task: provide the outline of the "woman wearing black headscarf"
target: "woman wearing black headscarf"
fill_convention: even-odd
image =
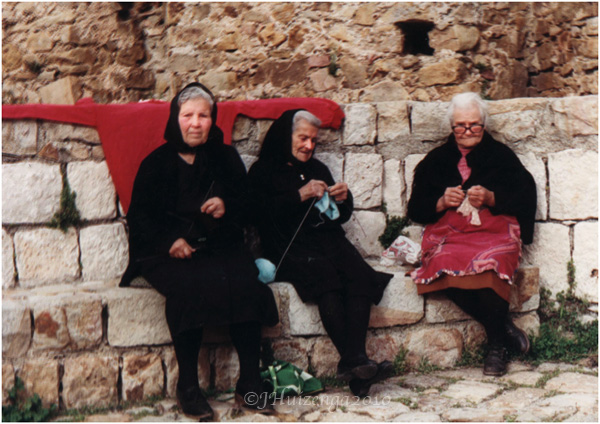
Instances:
[[[291,281],[303,302],[316,302],[324,326],[341,357],[337,370],[337,378],[350,382],[351,390],[358,395],[367,395],[370,385],[388,376],[392,370],[389,361],[378,365],[367,357],[365,345],[371,305],[379,302],[392,275],[374,271],[364,260],[356,249],[346,238],[341,225],[350,218],[353,208],[352,196],[345,182],[335,182],[328,168],[313,156],[320,122],[315,116],[304,110],[285,111],[272,125],[265,138],[258,161],[250,168],[249,177],[253,197],[261,204],[260,235],[265,257],[276,264],[283,258],[276,276],[281,281]],[[336,204],[339,215],[324,213],[312,205],[326,194]],[[285,251],[297,231],[297,235],[284,257]]]
[[[261,325],[274,326],[278,321],[277,309],[271,290],[257,280],[257,271],[250,252],[244,245],[243,230],[245,211],[248,207],[247,180],[244,165],[234,148],[223,144],[223,134],[216,125],[217,105],[211,92],[201,84],[193,83],[184,88],[172,101],[164,137],[167,142],[148,155],[141,164],[134,183],[131,204],[127,216],[129,226],[130,264],[120,285],[127,286],[136,275],[141,275],[166,298],[166,319],[172,337],[179,368],[177,397],[184,412],[210,419],[214,413],[200,392],[197,367],[203,325],[230,325],[230,334],[240,360],[240,376],[235,393],[241,402],[247,393],[261,393],[259,365]]]

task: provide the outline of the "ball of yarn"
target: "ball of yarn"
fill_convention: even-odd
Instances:
[[[273,282],[275,279],[276,267],[273,263],[268,260],[263,258],[255,259],[255,263],[259,271],[258,279],[265,284]]]

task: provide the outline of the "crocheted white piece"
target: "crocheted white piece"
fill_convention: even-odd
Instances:
[[[457,212],[461,214],[466,217],[471,216],[470,223],[475,226],[481,226],[481,221],[479,215],[479,209],[474,207],[468,200],[468,196],[465,196],[464,200],[457,210]]]

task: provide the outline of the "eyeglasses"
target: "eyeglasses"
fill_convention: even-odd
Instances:
[[[476,124],[474,125],[468,126],[460,125],[452,126],[453,131],[457,134],[462,134],[466,133],[467,130],[470,130],[472,134],[476,134],[481,133],[484,127],[482,124]]]

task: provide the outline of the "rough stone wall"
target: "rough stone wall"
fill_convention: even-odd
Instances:
[[[209,85],[222,100],[309,96],[320,96],[344,103],[408,100],[424,101],[447,100],[458,91],[477,91],[493,99],[597,94],[598,46],[597,3],[487,3],[454,2],[424,3],[60,3],[55,2],[11,3],[2,3],[3,47],[3,103],[72,103],[83,97],[92,97],[99,103],[134,101],[151,98],[170,99],[175,91],[188,81],[197,80]]]
[[[126,224],[105,163],[98,134],[93,128],[31,120],[3,121],[2,254],[2,346],[3,400],[17,375],[24,380],[29,393],[38,392],[46,404],[57,403],[66,408],[117,403],[158,394],[174,396],[178,370],[164,316],[164,299],[151,288],[117,288],[118,279],[127,265]],[[510,306],[519,326],[535,332],[538,326],[539,285],[555,293],[567,288],[566,262],[573,259],[577,272],[577,293],[590,299],[597,312],[598,213],[597,96],[503,100],[490,103],[492,134],[515,150],[535,178],[538,188],[538,211],[534,244],[526,248]],[[347,181],[355,197],[356,211],[346,227],[348,236],[374,263],[382,249],[377,240],[385,226],[384,202],[390,215],[404,215],[414,168],[425,153],[441,143],[450,131],[442,119],[445,103],[403,101],[345,104],[346,121],[340,131],[323,131],[316,155],[331,168],[335,178]],[[421,298],[402,267],[391,267],[394,276],[380,304],[373,308],[367,346],[374,360],[394,359],[400,348],[408,349],[407,361],[417,365],[423,356],[439,366],[450,366],[459,359],[465,347],[483,341],[484,330],[440,294]],[[319,376],[333,373],[338,357],[319,320],[316,306],[304,305],[288,283],[271,284],[279,305],[281,324],[264,332],[265,342],[270,343],[275,356],[312,370]],[[238,371],[235,351],[221,329],[209,329],[199,358],[201,386],[227,389],[235,383]],[[248,167],[252,162],[270,122],[239,118],[235,123],[234,142]],[[77,194],[76,203],[83,223],[65,232],[46,226],[59,208],[63,177]],[[412,239],[419,240],[420,227],[409,227]]]

